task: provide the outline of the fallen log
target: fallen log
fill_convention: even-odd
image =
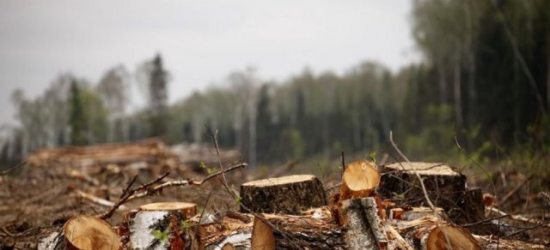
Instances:
[[[276,178],[271,178],[248,182],[241,185],[240,192],[241,201],[244,207],[250,209],[250,211],[260,213],[269,213],[298,214],[308,209],[323,206],[327,204],[327,200],[322,183],[314,175],[294,175]],[[241,213],[246,211],[241,208]]]
[[[107,222],[92,216],[84,215],[80,215],[70,219],[65,225],[63,229],[63,233],[65,240],[65,245],[67,250],[117,250],[120,248],[121,244],[119,237]]]
[[[347,165],[344,171],[341,187],[339,195],[339,201],[342,201],[353,198],[358,198],[367,197],[373,195],[376,187],[377,187],[380,181],[380,175],[375,164],[371,162],[363,160],[364,161],[358,161]]]
[[[140,206],[137,212],[132,212],[127,215],[128,219],[129,239],[131,249],[140,250],[172,250],[191,249],[191,239],[187,231],[188,227],[184,222],[196,214],[196,205],[191,203],[175,202],[165,202],[163,203],[153,203]]]
[[[276,247],[276,249],[315,249],[326,250],[333,249],[340,250],[347,249],[344,240],[344,233],[345,229],[340,228],[337,224],[331,221],[323,219],[314,219],[309,216],[302,216],[278,214],[260,214],[274,227],[273,231]],[[220,249],[226,244],[230,243],[237,249],[250,249],[252,244],[253,231],[254,223],[245,223],[241,220],[225,217],[222,221],[221,225],[210,225],[204,230],[209,233],[205,235],[201,235],[201,241],[205,242],[205,249],[209,250]],[[249,217],[253,216],[249,214],[243,214]]]

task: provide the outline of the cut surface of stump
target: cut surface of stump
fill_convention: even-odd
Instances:
[[[184,249],[188,249],[191,244],[190,238],[186,231],[185,225],[185,221],[196,214],[196,205],[192,203],[174,202],[165,202],[161,203],[153,203],[140,206],[137,212],[134,211],[127,214],[131,248],[137,250],[161,250]]]
[[[364,160],[351,163],[346,166],[343,176],[339,200],[341,201],[353,198],[358,198],[371,196],[378,185],[380,181],[380,175],[375,164],[369,161]]]
[[[252,232],[251,241],[252,249],[265,250],[275,250],[275,240],[272,228],[257,217],[255,217]]]
[[[324,206],[327,202],[325,192],[322,184],[314,175],[294,175],[282,177],[258,180],[245,183],[241,185],[240,194],[242,204],[253,212],[264,213],[272,213],[293,214],[297,215],[306,210],[312,208]],[[243,208],[241,212],[247,212]]]
[[[408,205],[415,207],[418,206],[428,206],[418,178],[415,173],[415,171],[419,174],[425,186],[429,197],[436,207],[441,207],[449,214],[452,219],[456,218],[450,210],[454,210],[468,207],[467,211],[472,211],[469,208],[478,207],[476,204],[466,203],[477,199],[470,199],[466,193],[466,177],[455,171],[449,166],[441,163],[434,163],[414,162],[412,163],[402,162],[383,166],[380,184],[377,190],[379,194],[382,198],[391,200],[397,203],[400,207]],[[469,222],[475,222],[478,216],[473,216]],[[458,223],[464,223],[463,220]]]
[[[67,250],[118,250],[121,245],[120,238],[107,222],[92,216],[81,215],[68,220],[64,227],[64,234],[66,241]]]

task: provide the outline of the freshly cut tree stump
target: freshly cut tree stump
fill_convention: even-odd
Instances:
[[[108,223],[93,216],[82,215],[72,218],[66,223],[63,230],[66,243],[66,250],[117,250],[120,248],[121,244],[118,234],[114,231]]]
[[[132,212],[127,216],[129,217],[128,226],[130,235],[129,239],[131,248],[135,250],[173,250],[190,249],[192,244],[190,237],[187,232],[185,221],[196,214],[196,205],[191,203],[175,202],[166,202],[162,203],[153,203],[140,206],[137,212]]]
[[[422,178],[430,199],[436,207],[442,207],[448,214],[451,209],[461,208],[459,202],[464,195],[466,188],[466,177],[445,164],[437,163],[433,163],[413,162],[413,163],[402,162],[383,166],[380,184],[377,191],[382,198],[394,201],[400,207],[409,205],[414,207],[419,206],[428,206],[418,178],[415,173],[415,170]],[[466,206],[475,206],[470,204]]]
[[[251,240],[252,249],[265,250],[275,250],[276,244],[272,228],[257,217],[255,217],[254,222],[252,233]]]
[[[339,197],[339,201],[342,201],[353,198],[359,198],[371,196],[374,194],[375,189],[378,185],[380,181],[380,175],[375,164],[373,162],[362,160],[347,165],[344,172]]]
[[[241,185],[240,194],[242,204],[253,212],[264,213],[271,213],[292,214],[297,215],[308,209],[323,206],[327,204],[326,195],[322,184],[314,175],[293,175],[276,178],[271,178],[248,182]],[[241,212],[247,212],[242,207]]]
[[[371,249],[373,250],[386,249],[387,243],[386,237],[382,229],[383,227],[379,218],[376,200],[370,196],[366,198],[358,199],[350,199],[342,202],[341,216],[344,220],[344,224],[347,229],[345,236],[345,241],[347,245],[347,249],[357,250],[362,249]]]

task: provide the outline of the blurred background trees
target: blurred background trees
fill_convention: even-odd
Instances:
[[[265,80],[252,68],[233,72],[218,85],[193,94],[184,99],[168,104],[169,75],[160,55],[146,61],[132,73],[120,66],[109,69],[96,86],[69,74],[57,77],[44,94],[33,99],[27,99],[22,90],[15,91],[12,97],[20,124],[3,148],[21,157],[40,147],[74,144],[81,145],[95,143],[137,140],[158,135],[171,144],[209,142],[203,125],[217,129],[220,146],[238,148],[251,165],[283,163],[293,159],[316,157],[327,159],[338,157],[341,151],[366,155],[370,152],[388,150],[389,130],[393,130],[397,141],[411,158],[444,160],[457,154],[456,140],[476,157],[492,159],[504,153],[527,148],[531,157],[543,157],[550,152],[550,37],[550,2],[543,0],[524,1],[518,0],[496,1],[460,0],[416,0],[411,15],[413,36],[423,59],[394,73],[376,62],[362,62],[341,74],[330,72],[315,72],[307,68],[300,73],[279,81]],[[128,112],[129,84],[140,85],[148,104],[145,108]]]

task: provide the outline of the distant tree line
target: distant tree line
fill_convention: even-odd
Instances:
[[[283,81],[265,81],[251,68],[233,72],[218,86],[194,94],[171,105],[166,104],[170,77],[159,56],[142,64],[133,75],[150,100],[147,108],[133,113],[127,113],[128,85],[134,80],[123,66],[110,69],[96,86],[72,75],[60,75],[44,94],[32,100],[26,99],[22,90],[12,93],[20,125],[4,143],[2,157],[25,155],[40,147],[63,145],[84,145],[96,143],[137,140],[153,136],[161,137],[171,144],[186,142],[208,142],[205,125],[217,130],[221,146],[239,148],[245,159],[253,165],[260,163],[279,163],[294,159],[315,156],[336,156],[342,151],[353,153],[387,150],[389,131],[394,131],[397,141],[412,159],[435,156],[442,158],[456,153],[457,141],[476,156],[492,157],[502,151],[519,147],[528,147],[538,154],[548,155],[550,146],[550,1],[540,0],[527,1],[515,0],[494,1],[486,0],[416,0],[411,14],[413,35],[424,60],[394,72],[375,62],[360,63],[342,74],[327,72],[316,73],[308,69]]]

